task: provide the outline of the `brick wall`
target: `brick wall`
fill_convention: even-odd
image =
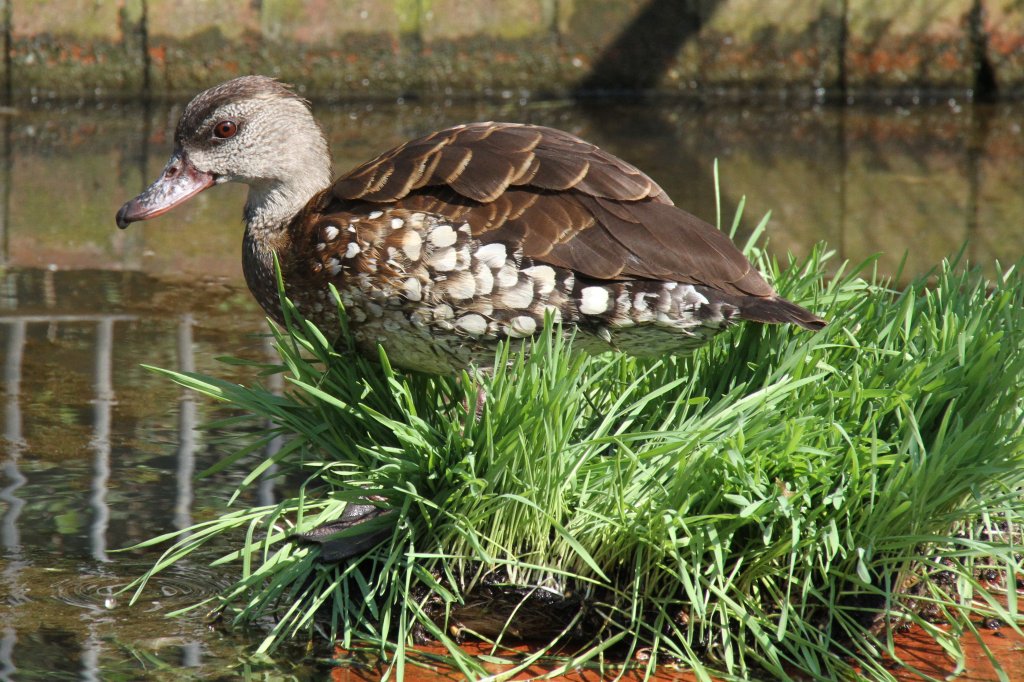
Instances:
[[[895,3],[864,0],[0,0],[7,55],[1,74],[12,97],[180,96],[236,74],[259,72],[278,76],[325,98],[492,95],[564,95],[580,91],[652,89],[672,93],[785,93],[801,96],[931,92],[1010,96],[1024,95],[1024,0],[904,0]]]

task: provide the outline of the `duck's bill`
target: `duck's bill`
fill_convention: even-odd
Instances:
[[[216,179],[213,174],[197,170],[183,154],[177,152],[172,156],[158,179],[141,194],[123,205],[117,213],[116,221],[119,228],[124,229],[131,223],[156,217],[183,203],[214,184]]]

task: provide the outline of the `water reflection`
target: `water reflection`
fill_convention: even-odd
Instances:
[[[969,240],[969,253],[980,262],[1024,256],[1024,235],[1016,227],[1024,222],[1024,178],[1021,104],[961,106],[944,103],[905,108],[800,108],[646,103],[641,105],[593,102],[584,109],[556,103],[494,105],[461,103],[450,105],[412,102],[404,105],[378,103],[315,108],[330,138],[337,168],[343,170],[415,135],[465,120],[510,119],[566,128],[636,163],[662,184],[678,204],[707,219],[715,219],[712,166],[716,158],[720,161],[727,218],[743,195],[747,196],[747,231],[770,209],[770,234],[776,252],[804,254],[817,241],[825,239],[845,257],[857,261],[881,251],[883,269],[894,270],[908,250],[910,272],[924,271]],[[240,209],[245,189],[234,185],[203,194],[168,217],[121,232],[111,229],[111,216],[126,197],[133,196],[155,176],[166,161],[180,106],[25,112],[7,123],[11,190],[6,206],[7,263],[23,266],[96,267],[138,270],[181,281],[196,275],[223,276],[239,284]]]
[[[3,545],[5,562],[0,578],[7,592],[6,597],[12,609],[26,603],[25,589],[18,578],[25,562],[21,554],[20,532],[18,521],[26,501],[16,494],[28,481],[20,471],[18,464],[23,443],[20,404],[21,367],[25,343],[26,322],[22,320],[12,323],[7,342],[3,379],[6,396],[5,405],[4,436],[7,443],[7,454],[3,466],[3,473],[6,484],[0,492],[0,499],[6,506],[0,527],[0,541]],[[17,638],[17,631],[5,614],[2,633],[0,637],[0,679],[8,680],[14,671],[13,654]]]
[[[4,434],[7,444],[7,456],[4,461],[3,472],[8,485],[0,491],[0,500],[7,504],[0,529],[0,540],[8,553],[13,554],[20,550],[20,535],[17,522],[26,501],[17,496],[17,491],[26,483],[26,479],[19,470],[18,463],[23,445],[20,403],[21,368],[26,336],[26,320],[11,321],[7,344],[4,365],[5,409]]]
[[[160,578],[138,607],[128,608],[114,590],[146,569],[153,553],[114,551],[220,513],[238,477],[231,472],[195,479],[222,454],[195,427],[219,416],[218,408],[141,369],[142,363],[251,381],[252,375],[214,361],[221,354],[266,357],[270,351],[261,313],[243,286],[239,263],[243,187],[223,187],[203,194],[170,216],[121,232],[112,226],[115,210],[156,175],[166,159],[179,106],[24,111],[0,122],[0,340],[3,349],[4,426],[0,488],[0,678],[66,673],[88,679],[138,676],[146,655],[205,672],[236,664],[241,645],[210,632],[200,618],[167,621],[163,614],[209,595],[231,575],[205,568],[199,559]],[[331,139],[337,168],[345,169],[417,134],[466,120],[508,119],[555,125],[585,137],[645,168],[681,205],[710,220],[715,216],[711,162],[721,160],[726,217],[746,193],[748,230],[771,208],[774,251],[804,253],[821,238],[854,261],[881,250],[883,268],[894,268],[909,248],[908,272],[926,270],[969,238],[968,253],[978,262],[1011,261],[1024,255],[1024,174],[1021,106],[956,109],[946,104],[905,110],[749,108],[591,102],[585,110],[556,103],[490,105],[413,103],[402,105],[366,104],[316,109]],[[263,505],[275,501],[279,484],[270,470],[252,495]]]
[[[95,452],[92,485],[92,493],[90,501],[94,517],[90,530],[92,557],[97,561],[109,561],[106,551],[106,533],[110,515],[106,502],[107,485],[110,477],[110,449],[111,410],[114,397],[112,383],[113,331],[114,321],[108,315],[98,319],[95,347],[95,389],[92,445]]]
[[[167,622],[165,613],[206,599],[227,584],[227,575],[203,567],[203,557],[160,576],[138,606],[130,609],[116,590],[148,568],[152,552],[116,553],[112,552],[221,510],[235,479],[230,475],[194,482],[195,467],[212,465],[219,453],[201,452],[195,423],[216,416],[215,406],[204,405],[160,379],[139,370],[142,361],[189,371],[221,371],[212,358],[230,347],[256,358],[266,355],[258,317],[239,316],[235,304],[248,294],[221,286],[214,290],[229,293],[214,304],[189,299],[198,291],[184,292],[137,273],[10,269],[0,324],[4,346],[4,424],[0,596],[0,679],[31,677],[62,670],[86,679],[105,679],[111,667],[138,666],[132,647],[140,647],[176,666],[221,666],[237,657],[236,647],[212,638],[201,617]]]
[[[191,508],[193,501],[193,478],[195,471],[195,455],[197,444],[196,418],[197,414],[196,398],[192,392],[186,390],[180,398],[178,424],[179,442],[177,450],[176,483],[176,495],[174,509],[174,524],[177,529],[184,529],[192,524]],[[195,372],[195,365],[193,343],[193,331],[194,317],[190,312],[181,316],[177,329],[178,372]]]

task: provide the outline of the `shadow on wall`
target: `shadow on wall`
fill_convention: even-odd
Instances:
[[[679,52],[683,45],[698,34],[706,17],[714,13],[721,0],[711,0],[703,13],[698,10],[697,3],[683,0],[650,0],[594,62],[592,70],[575,88],[574,95],[578,97],[597,93],[632,92],[653,89],[678,57]]]
[[[633,109],[627,122],[608,110],[605,96],[629,93],[632,99],[642,98],[657,87],[664,76],[678,61],[680,52],[687,41],[696,39],[705,22],[717,9],[722,0],[709,0],[703,14],[695,0],[649,0],[594,61],[590,72],[577,84],[572,93],[581,113],[600,133],[595,141],[600,142],[602,137],[633,137],[642,145],[644,139],[653,139],[678,151],[677,164],[691,172],[691,185],[712,188],[711,167],[688,155],[688,147],[679,137],[679,127],[665,118],[665,111],[661,107]],[[621,130],[625,124],[629,131]]]

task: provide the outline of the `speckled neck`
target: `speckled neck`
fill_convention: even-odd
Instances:
[[[244,218],[246,226],[243,242],[243,272],[248,286],[264,310],[280,323],[281,319],[274,265],[275,254],[280,262],[285,281],[288,281],[292,235],[289,228],[294,218],[317,191],[310,186],[305,188],[290,187],[281,184],[266,191],[261,191],[255,187],[250,188],[249,199],[244,210]]]
[[[305,104],[297,100],[284,99],[258,122],[270,130],[289,130],[287,138],[270,137],[278,142],[260,150],[258,162],[251,164],[264,170],[241,180],[250,187],[243,214],[246,228],[243,244],[243,269],[247,283],[263,307],[275,317],[280,316],[274,269],[274,255],[279,256],[286,282],[292,244],[291,226],[294,219],[315,195],[331,183],[331,158],[325,138]],[[248,152],[250,159],[258,154],[251,148]]]
[[[301,173],[283,180],[277,179],[256,183],[251,183],[248,198],[244,208],[243,215],[247,230],[257,235],[264,234],[271,234],[286,230],[292,220],[306,205],[315,194],[325,188],[330,182],[329,160],[325,171],[317,172],[312,169],[307,173]]]
[[[271,237],[271,233],[261,230],[247,229],[243,238],[242,259],[243,273],[248,287],[264,311],[279,323],[283,323],[274,266],[274,257],[277,253],[283,269],[288,262],[286,248]],[[279,238],[287,235],[286,230],[280,230],[275,233]],[[288,274],[284,271],[286,282]]]

